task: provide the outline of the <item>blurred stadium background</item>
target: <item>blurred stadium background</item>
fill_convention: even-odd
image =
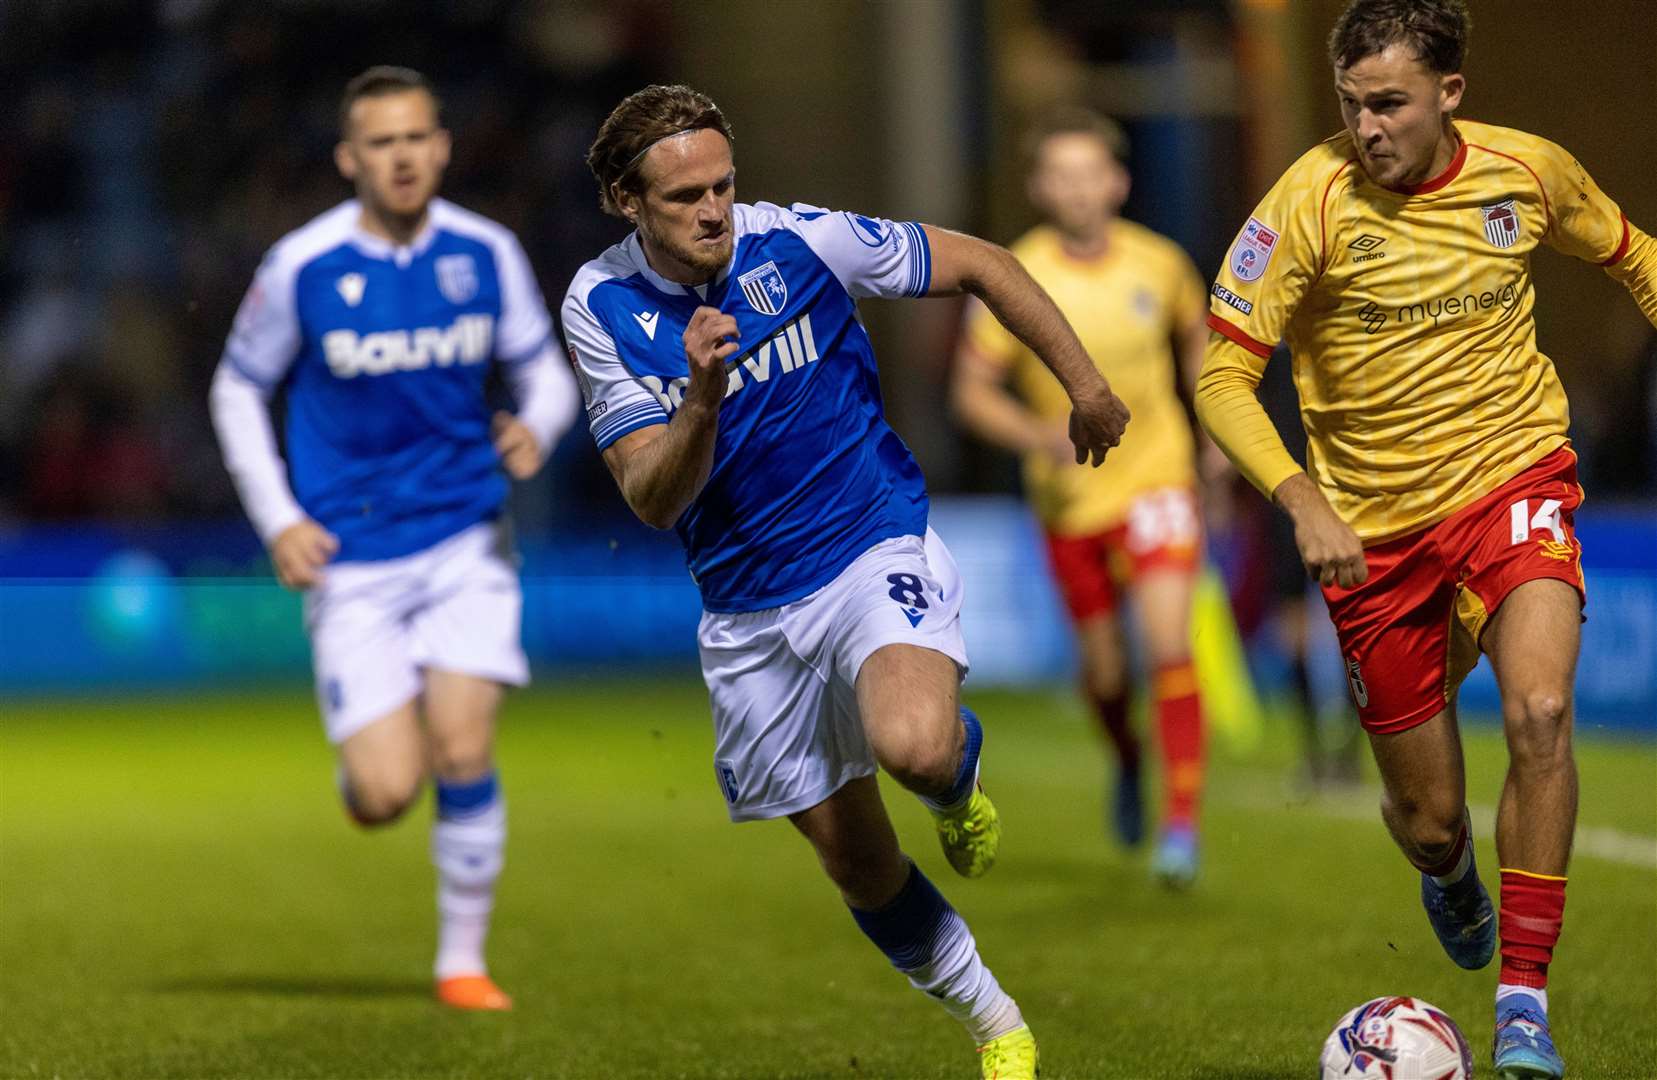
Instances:
[[[26,961],[17,899],[31,887],[29,799],[50,771],[127,744],[35,742],[119,707],[140,718],[207,708],[227,740],[276,738],[263,715],[279,701],[321,808],[326,752],[308,702],[308,657],[296,599],[278,588],[218,459],[204,400],[234,310],[265,248],[348,193],[331,164],[338,91],[371,62],[410,64],[436,81],[457,148],[443,193],[516,229],[554,310],[575,268],[625,232],[601,213],[581,156],[609,107],[645,82],[687,81],[718,100],[736,127],[739,199],[809,202],[955,226],[1007,243],[1030,224],[1016,147],[1025,122],[1054,103],[1083,101],[1121,119],[1132,141],[1130,216],[1176,239],[1209,274],[1252,205],[1294,156],[1340,126],[1321,44],[1341,0],[912,0],[767,3],[763,0],[471,0],[453,4],[360,0],[8,0],[0,11],[0,559],[0,942]],[[1566,383],[1589,502],[1579,518],[1591,599],[1579,679],[1579,729],[1634,773],[1606,822],[1632,843],[1632,891],[1650,890],[1657,845],[1657,337],[1621,288],[1595,270],[1548,251],[1535,260],[1539,341]],[[630,517],[581,426],[513,497],[526,589],[525,638],[541,684],[511,715],[533,725],[601,686],[659,676],[698,732],[694,631],[699,608],[673,535],[650,532]],[[1015,712],[1063,711],[1073,656],[1010,459],[972,442],[950,423],[942,401],[960,306],[867,304],[893,424],[917,453],[936,499],[936,520],[967,574],[974,691],[1013,687]],[[1566,144],[1636,223],[1657,228],[1657,19],[1650,0],[1476,0],[1466,116],[1527,129]],[[1294,762],[1281,698],[1287,666],[1269,617],[1266,505],[1244,489],[1211,520],[1211,544],[1264,712],[1231,748],[1287,771]],[[83,1059],[83,1072],[189,1073],[179,1058]],[[1651,923],[1634,932],[1646,1018],[1657,1001]],[[55,1067],[13,1029],[0,1071]],[[706,768],[691,755],[690,774],[667,780],[718,815]],[[1485,668],[1467,687],[1468,713],[1488,721],[1496,699]]]

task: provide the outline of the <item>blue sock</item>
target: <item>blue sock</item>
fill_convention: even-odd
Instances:
[[[459,782],[450,782],[439,779],[434,780],[437,817],[442,820],[459,820],[476,816],[489,808],[496,800],[498,793],[498,774],[493,770],[475,781]]]
[[[943,793],[935,797],[921,797],[921,801],[934,811],[947,811],[960,807],[970,796],[977,780],[980,755],[983,739],[983,730],[980,722],[972,710],[963,705],[959,710],[965,734],[965,741],[960,766],[951,787]]]
[[[897,896],[884,907],[873,911],[848,908],[859,927],[899,971],[912,971],[930,962],[941,928],[955,911],[918,867],[911,863],[908,878]]]
[[[897,896],[882,908],[871,911],[849,909],[860,929],[910,981],[911,985],[933,998],[966,1027],[976,1042],[984,1043],[1021,1025],[1023,1020],[1015,1002],[1000,987],[982,961],[966,923],[919,869],[910,863],[909,876]]]

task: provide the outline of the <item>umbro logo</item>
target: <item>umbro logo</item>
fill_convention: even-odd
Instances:
[[[1387,238],[1365,233],[1350,242],[1348,246],[1355,252],[1351,261],[1357,263],[1385,258],[1386,252],[1376,250],[1386,243]]]
[[[659,318],[659,312],[651,312],[646,314],[642,313],[634,313],[633,316],[645,333],[648,338],[653,341]]]

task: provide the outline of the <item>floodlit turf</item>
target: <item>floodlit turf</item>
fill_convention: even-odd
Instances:
[[[511,699],[500,744],[512,833],[492,944],[494,974],[519,1003],[512,1015],[448,1015],[428,998],[433,896],[424,804],[392,829],[367,834],[345,824],[333,792],[333,766],[305,691],[4,706],[0,723],[0,1076],[962,1078],[977,1075],[969,1041],[937,1007],[912,990],[859,935],[804,845],[785,824],[729,825],[713,774],[704,696],[696,682],[551,685]],[[1099,756],[1079,711],[1066,696],[973,694],[988,731],[984,778],[1006,822],[1001,865],[979,882],[952,877],[918,803],[888,791],[906,846],[970,921],[991,967],[1020,1001],[1039,1039],[1047,1077],[1211,1077],[1241,1080],[1311,1076],[1326,1029],[1349,1007],[1380,993],[1415,994],[1443,1007],[1463,1025],[1487,1077],[1494,969],[1465,974],[1442,956],[1416,903],[1416,882],[1372,816],[1354,818],[1351,801],[1309,801],[1285,779],[1289,742],[1280,732],[1249,762],[1216,755],[1198,888],[1170,896],[1150,884],[1142,858],[1116,852],[1100,830]],[[1651,1077],[1657,994],[1657,870],[1584,854],[1575,861],[1552,1006],[1559,1042],[1576,1078]],[[1657,752],[1650,744],[1582,742],[1583,824],[1649,837],[1657,833]],[[1468,735],[1474,803],[1494,804],[1502,765],[1498,740],[1487,730]],[[1481,835],[1479,861],[1493,882],[1495,851]]]

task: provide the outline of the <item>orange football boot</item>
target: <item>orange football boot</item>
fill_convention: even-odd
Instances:
[[[512,1000],[486,974],[470,974],[439,979],[436,984],[436,996],[441,1003],[452,1008],[477,1011],[509,1011],[512,1007]]]

